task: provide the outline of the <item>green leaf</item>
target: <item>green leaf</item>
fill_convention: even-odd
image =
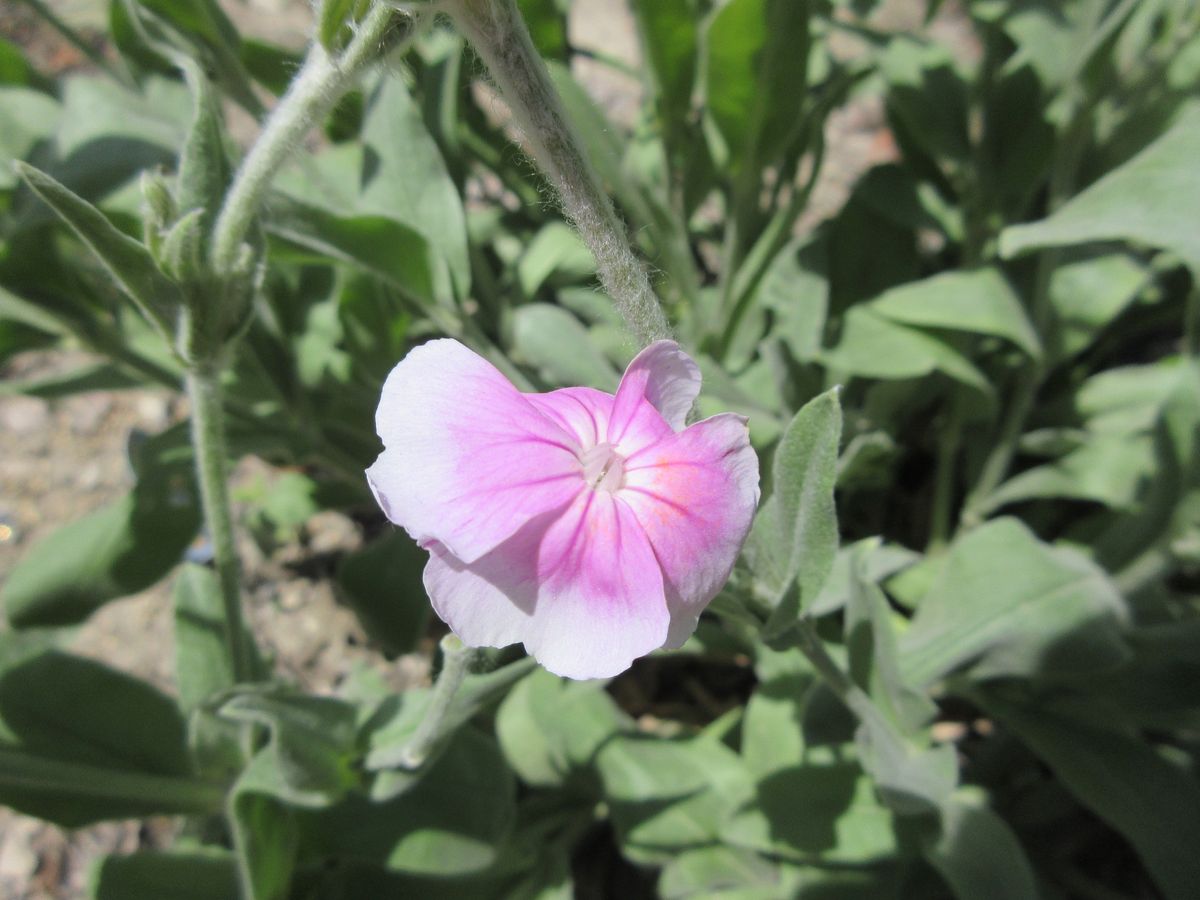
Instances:
[[[860,570],[857,575],[867,584],[878,584],[912,565],[922,558],[919,554],[898,545],[884,544],[877,538],[867,538],[839,549],[826,582],[808,611],[813,617],[819,617],[841,609],[848,601],[852,589],[851,562],[858,557]]]
[[[1005,14],[1000,23],[1018,47],[1018,54],[1010,66],[1027,63],[1034,68],[1043,84],[1051,90],[1059,88],[1078,70],[1078,61],[1088,42],[1102,4],[1087,2],[1058,3],[1053,0],[1029,0],[1020,4],[1006,5]]]
[[[336,698],[301,694],[286,687],[244,690],[220,705],[217,715],[234,721],[261,725],[270,732],[270,740],[263,752],[272,772],[276,786],[269,793],[292,806],[321,807],[333,803],[359,780],[354,768],[356,761],[356,713],[354,707]]]
[[[52,822],[66,828],[77,828],[99,821],[161,815],[213,815],[220,811],[224,797],[223,787],[188,776],[164,776],[56,759],[41,753],[32,753],[0,741],[0,802],[19,812]]]
[[[773,471],[774,495],[760,510],[751,534],[752,552],[763,562],[758,567],[776,593],[768,630],[775,634],[789,627],[815,600],[831,570],[839,542],[836,510],[833,499],[842,421],[838,387],[807,402],[787,427],[775,452]]]
[[[421,874],[451,876],[480,871],[493,864],[513,824],[515,812],[515,781],[494,740],[472,728],[464,728],[410,789],[390,801],[378,803],[356,794],[348,795],[342,803],[325,810],[304,814],[301,819],[307,853],[378,862],[390,869]]]
[[[740,806],[721,829],[721,839],[725,843],[796,862],[822,864],[863,864],[881,861],[894,855],[897,848],[892,813],[875,799],[871,782],[855,762],[837,758],[838,754],[829,748],[812,748],[802,764],[778,770],[757,781],[754,798]]]
[[[229,816],[237,858],[241,895],[246,900],[283,900],[288,894],[299,848],[300,836],[296,813],[278,798],[278,794],[288,794],[288,788],[275,768],[270,750],[265,748],[254,756],[239,777],[230,794]]]
[[[114,391],[145,387],[146,381],[130,373],[127,369],[109,362],[89,363],[69,372],[21,380],[6,380],[0,384],[0,395],[19,394],[50,399],[97,391]],[[2,292],[0,292],[0,303],[2,303]]]
[[[261,114],[262,106],[252,88],[239,54],[240,38],[237,30],[215,0],[190,0],[186,4],[174,0],[121,0],[113,5],[113,37],[126,37],[124,44],[128,47],[129,39],[142,42],[147,32],[153,32],[155,37],[168,29],[176,35],[176,40],[185,46],[188,53],[214,74],[226,93],[255,117]],[[143,31],[139,33],[133,29],[129,16],[139,17]],[[156,41],[151,50],[161,52]]]
[[[228,652],[220,588],[216,573],[195,564],[186,564],[178,574],[173,593],[175,625],[176,679],[183,709],[193,709],[217,692],[234,686],[235,680]]]
[[[120,287],[167,340],[173,340],[173,323],[182,298],[177,287],[161,273],[148,250],[141,244],[121,232],[97,209],[48,175],[23,163],[16,163],[17,172],[35,193],[55,211],[93,252]]]
[[[230,689],[236,684],[226,631],[223,601],[217,574],[211,569],[189,563],[180,568],[173,590],[175,658],[176,683],[180,697],[180,703],[185,711],[194,710],[220,692]],[[256,664],[256,678],[266,678],[268,673],[260,658],[251,633],[246,628],[241,639],[254,650],[251,655]]]
[[[864,549],[851,559],[850,592],[845,613],[845,635],[849,675],[871,699],[870,715],[864,715],[856,735],[861,763],[872,778],[883,803],[904,816],[937,810],[954,788],[958,776],[955,750],[950,746],[931,747],[923,727],[934,718],[938,707],[926,696],[903,682],[897,657],[897,637],[889,604],[878,586],[864,577]]]
[[[850,309],[845,316],[839,343],[822,354],[822,363],[831,370],[857,376],[885,380],[921,378],[937,371],[985,394],[990,394],[992,389],[988,380],[969,360],[945,341],[916,329],[888,320],[867,306],[857,305]]]
[[[220,807],[224,793],[219,787],[193,778],[182,716],[172,700],[148,684],[93,661],[50,650],[6,667],[0,677],[0,801],[22,811],[72,827],[103,819],[178,812],[212,812]]]
[[[968,132],[968,84],[957,70],[950,52],[942,46],[921,44],[905,35],[891,40],[882,56],[881,70],[889,88],[886,101],[902,145],[908,140],[914,141],[933,159],[947,158],[961,160],[968,156],[970,147]]]
[[[901,640],[901,667],[907,682],[921,686],[968,665],[973,678],[1093,673],[1122,663],[1130,654],[1121,635],[1128,615],[1124,602],[1102,569],[1073,550],[1046,546],[1016,519],[1002,518],[987,523],[954,543],[930,592],[920,601],[916,615]]]
[[[369,636],[380,643],[386,654],[395,655],[412,651],[424,633],[430,610],[429,602],[423,587],[422,573],[429,556],[403,531],[394,531],[358,551],[345,556],[339,565],[336,575],[336,583],[342,597],[352,607]]]
[[[1051,357],[1055,359],[1067,359],[1083,351],[1135,301],[1140,293],[1151,282],[1151,274],[1145,265],[1129,253],[1106,253],[1099,255],[1091,255],[1064,263],[1055,269],[1050,281],[1049,297],[1056,319],[1050,342],[1052,348]]]
[[[222,849],[205,847],[163,851],[143,851],[127,855],[110,855],[103,858],[92,874],[90,881],[90,897],[94,900],[160,900],[166,896],[177,900],[226,900],[237,895],[239,888],[236,863],[232,854]]]
[[[422,305],[432,304],[435,296],[435,262],[430,242],[418,231],[386,215],[339,216],[312,205],[277,198],[272,204],[265,226],[270,234],[295,247],[310,251],[323,258],[360,266],[403,292]]]
[[[602,745],[595,761],[624,853],[637,863],[663,863],[682,850],[716,843],[720,826],[736,805],[748,797],[752,789],[743,764],[734,752],[713,738],[702,736],[686,740],[668,740],[640,735],[616,736]]]
[[[542,57],[559,60],[566,60],[568,46],[567,21],[564,12],[565,8],[559,0],[518,0],[518,5],[537,50]]]
[[[710,19],[705,38],[705,88],[707,110],[727,146],[730,169],[737,170],[744,165],[761,166],[772,160],[796,130],[807,81],[808,40],[808,3],[801,0],[730,0]]]
[[[203,209],[201,220],[207,233],[219,212],[232,176],[232,165],[227,156],[223,121],[219,96],[206,71],[194,61],[181,54],[176,54],[193,96],[194,111],[188,134],[180,153],[177,181],[177,199],[180,212],[185,213]]]
[[[410,690],[392,698],[376,715],[368,739],[370,749],[364,765],[367,769],[374,771],[403,767],[407,745],[427,706],[429,693],[422,690]],[[536,668],[533,658],[525,658],[486,674],[468,675],[455,696],[443,724],[444,732],[447,737],[481,711],[498,702],[518,682]]]
[[[687,132],[698,59],[698,45],[697,24],[693,4],[687,0],[639,0],[632,4],[638,26],[644,58],[648,61],[656,92],[656,111],[669,140],[681,146]]]
[[[317,32],[319,41],[327,51],[334,52],[339,48],[341,36],[345,33],[347,24],[353,19],[353,14],[357,6],[362,6],[360,0],[323,0],[320,9],[320,18]]]
[[[1040,358],[1042,350],[1038,336],[1011,285],[997,268],[987,268],[948,272],[891,289],[867,305],[876,314],[901,324],[962,331],[1007,339],[1035,359]]]
[[[821,341],[829,306],[829,284],[816,257],[818,249],[808,239],[792,242],[776,256],[764,274],[756,293],[757,302],[773,313],[776,323],[773,334],[782,339],[796,360],[803,362],[815,360],[820,354]]]
[[[20,48],[10,40],[0,38],[0,85],[8,86],[45,87],[45,80],[33,68],[25,58]]]
[[[1099,502],[1115,509],[1128,509],[1134,506],[1144,487],[1144,480],[1153,475],[1156,468],[1153,441],[1149,435],[1135,436],[1097,435],[1089,438],[1082,446],[1051,463],[1023,471],[998,487],[980,509],[986,515],[1010,503],[1043,498],[1066,498]]]
[[[760,682],[746,705],[741,728],[740,752],[751,775],[757,778],[803,763],[806,736],[800,726],[804,716],[804,710],[815,675],[806,660],[795,649],[779,655],[794,664],[785,671],[770,673],[763,670],[762,657],[773,652],[764,648],[760,655],[760,664],[756,669]]]
[[[665,900],[684,900],[695,897],[727,896],[717,892],[737,890],[742,891],[736,896],[743,897],[748,889],[760,890],[764,899],[771,896],[793,896],[784,892],[781,869],[754,852],[721,846],[683,851],[664,867],[658,886],[658,895]]]
[[[186,774],[192,770],[186,751],[183,718],[172,700],[148,684],[93,661],[50,650],[5,671],[0,679],[0,735],[25,749],[79,762],[165,775]]]
[[[1192,773],[1172,762],[1138,737],[1050,713],[1044,707],[1003,700],[999,693],[987,692],[979,697],[986,710],[1014,731],[1054,772],[1080,803],[1094,812],[1127,838],[1168,900],[1185,900],[1194,896],[1196,884],[1200,884],[1200,857],[1194,849],[1200,845],[1200,786]]]
[[[560,275],[568,281],[594,280],[596,268],[593,256],[575,230],[561,221],[554,221],[543,226],[529,243],[517,264],[517,280],[525,296],[531,298],[546,281],[556,275]]]
[[[535,366],[542,377],[553,385],[564,386],[584,385],[611,392],[616,390],[619,374],[590,339],[587,331],[573,315],[562,308],[546,304],[526,304],[513,311],[513,354],[516,361]]]
[[[5,85],[0,87],[0,191],[10,190],[17,185],[17,177],[12,165],[16,161],[26,158],[37,143],[53,134],[60,112],[60,104],[52,97],[42,92],[23,87]]]
[[[1200,106],[1193,106],[1179,116],[1169,130],[1139,154],[1100,179],[1041,222],[1009,227],[1001,234],[1000,251],[1005,258],[1041,248],[1117,240],[1141,243],[1173,251],[1200,276],[1200,232],[1190,211],[1200,206],[1200,182],[1195,177],[1195,161],[1200,155]]]
[[[936,835],[925,840],[924,849],[926,857],[945,879],[959,900],[1022,900],[1038,896],[1037,884],[1033,870],[1021,844],[1007,823],[988,807],[986,797],[976,790],[962,789],[944,804],[940,812],[940,826]]]
[[[495,726],[496,734],[510,766],[523,781],[534,787],[552,787],[561,785],[572,775],[590,766],[593,757],[605,741],[629,726],[628,721],[599,682],[573,682],[556,677],[538,668],[510,692],[498,708]]]
[[[18,322],[54,335],[61,336],[68,333],[68,328],[57,313],[45,309],[42,305],[17,295],[0,286],[0,319]]]
[[[199,529],[200,517],[190,460],[185,452],[180,458],[170,459],[171,446],[183,433],[174,430],[152,439],[141,449],[138,486],[123,498],[49,534],[31,547],[10,573],[0,594],[10,623],[19,628],[76,624],[109,600],[140,592],[162,578],[178,563]]]
[[[177,155],[187,133],[192,105],[186,88],[177,80],[158,77],[147,78],[139,91],[129,91],[107,77],[71,76],[61,83],[63,109],[53,143],[56,163],[47,169],[57,180],[82,197],[97,202],[145,171],[159,166],[174,168]]]
[[[466,298],[470,291],[471,273],[465,217],[462,202],[437,145],[426,129],[420,110],[399,76],[382,77],[370,98],[363,127],[363,140],[366,146],[359,211],[397,220],[419,232],[447,265],[455,297]]]

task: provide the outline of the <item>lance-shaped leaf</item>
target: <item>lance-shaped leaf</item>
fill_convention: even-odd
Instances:
[[[361,0],[326,0],[321,4],[318,36],[321,44],[329,51],[336,51],[350,28],[350,24],[357,19],[366,4]]]
[[[1050,713],[1045,707],[1003,699],[998,691],[989,691],[978,696],[986,710],[1015,732],[1050,768],[1076,799],[1127,838],[1168,900],[1186,900],[1195,896],[1196,885],[1200,883],[1200,802],[1200,784],[1188,769],[1170,760],[1145,741],[1129,733],[1104,728],[1078,719]]]
[[[876,313],[893,321],[909,325],[961,331],[1004,338],[1022,349],[1031,357],[1038,358],[1042,353],[1040,341],[1015,292],[999,270],[990,267],[967,271],[948,272],[890,289],[867,305]]]
[[[989,522],[954,543],[933,586],[919,604],[917,613],[900,642],[900,666],[908,684],[926,684],[968,664],[976,678],[1094,672],[1118,665],[1130,655],[1121,633],[1128,614],[1124,602],[1103,570],[1078,552],[1046,545],[1016,519],[1004,518]]]
[[[55,211],[93,252],[123,290],[167,340],[173,340],[173,323],[181,298],[179,290],[158,268],[149,251],[140,243],[117,229],[99,210],[48,175],[24,163],[15,163],[17,172],[35,193]]]
[[[709,23],[706,36],[706,94],[708,111],[726,144],[732,168],[772,159],[794,131],[805,88],[809,41],[808,24],[809,4],[800,0],[732,0],[721,7]]]
[[[238,894],[237,866],[233,855],[224,849],[205,847],[170,851],[144,851],[126,855],[113,854],[104,858],[92,873],[90,896],[97,900],[157,900],[168,896],[178,900],[225,900]]]
[[[768,601],[774,610],[767,630],[777,634],[791,625],[797,616],[815,600],[831,569],[838,545],[838,527],[833,495],[837,474],[837,458],[843,420],[837,388],[816,397],[799,411],[788,426],[775,452],[773,473],[774,495],[761,507],[755,521],[747,548],[752,567],[769,594]]]
[[[1074,245],[1098,241],[1129,240],[1169,250],[1183,258],[1194,272],[1200,273],[1200,228],[1196,228],[1196,211],[1200,206],[1200,180],[1196,176],[1196,160],[1200,158],[1200,106],[1194,106],[1180,115],[1168,131],[1135,157],[1100,179],[1043,221],[1008,228],[1001,234],[1000,251],[1006,258],[1043,247]]]
[[[50,650],[7,667],[0,678],[0,802],[20,810],[71,827],[105,819],[164,813],[213,813],[222,806],[223,789],[194,777],[186,744],[183,718],[171,699],[148,684],[93,661]]]
[[[924,855],[947,882],[959,900],[1021,900],[1038,895],[1034,873],[1020,842],[1003,818],[988,808],[985,797],[976,789],[963,788],[957,792],[942,806],[938,831],[923,841]]]
[[[199,529],[200,516],[190,459],[178,443],[184,431],[172,430],[143,444],[135,456],[139,475],[138,485],[124,497],[53,532],[34,544],[10,573],[0,594],[9,622],[19,628],[66,625],[80,622],[107,601],[142,591],[159,580],[177,564]]]

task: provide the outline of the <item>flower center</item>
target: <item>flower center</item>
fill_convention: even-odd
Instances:
[[[580,457],[584,478],[593,489],[614,492],[622,486],[624,475],[624,460],[609,443],[600,443],[584,452]]]

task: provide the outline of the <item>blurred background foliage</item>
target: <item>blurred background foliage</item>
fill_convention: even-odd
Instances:
[[[958,30],[888,30],[871,0],[629,0],[640,43],[638,66],[568,40],[566,0],[520,2],[570,118],[646,261],[679,339],[705,371],[698,411],[747,414],[767,497],[735,576],[683,650],[651,656],[611,683],[567,683],[518,660],[469,678],[433,760],[412,772],[399,756],[430,698],[363,673],[323,697],[290,686],[259,654],[239,684],[223,646],[220,592],[206,560],[186,422],[129,444],[136,484],[126,496],[33,544],[4,579],[0,660],[0,803],[70,828],[113,817],[180,815],[173,847],[100,860],[90,886],[95,898],[573,897],[902,898],[1193,898],[1200,889],[1200,454],[1200,8],[1191,0],[978,0],[927,4],[926,22],[953,20]],[[236,338],[224,377],[229,457],[258,456],[285,474],[241,499],[241,526],[263,547],[289,542],[309,517],[332,508],[354,517],[369,540],[336,561],[337,588],[383,656],[410,653],[430,633],[419,551],[382,521],[361,474],[380,449],[372,421],[382,379],[412,345],[442,334],[462,339],[527,391],[582,383],[611,391],[636,348],[595,280],[593,257],[561,217],[475,56],[444,18],[427,17],[424,27],[357,82],[276,180],[250,237],[261,269],[246,311],[218,327]],[[241,151],[220,123],[262,117],[287,87],[304,55],[240,33],[214,0],[114,0],[94,65],[62,77],[38,69],[15,43],[0,42],[0,361],[50,347],[88,350],[80,367],[35,380],[6,377],[0,392],[43,397],[183,384],[184,367],[128,293],[167,298],[196,273],[187,212],[187,151],[202,154],[219,193]],[[63,637],[96,609],[171,577],[177,667],[173,694],[63,650]],[[874,161],[833,209],[813,208],[814,188],[829,165],[830,116],[877,103],[886,123]],[[641,103],[615,122],[575,78],[580,58],[639,80]],[[316,38],[336,53],[371,4],[325,0]],[[18,178],[16,159],[50,176]]]

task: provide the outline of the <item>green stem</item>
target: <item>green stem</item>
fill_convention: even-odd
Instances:
[[[18,749],[0,748],[0,786],[48,796],[80,796],[108,803],[132,803],[162,813],[202,814],[219,812],[224,805],[225,789],[222,785],[184,776],[167,776],[129,771],[123,772],[72,761],[64,761],[33,755]]]
[[[1173,557],[1163,542],[1155,542],[1113,576],[1114,582],[1123,595],[1131,597],[1150,585],[1160,580],[1172,572],[1175,565]]]
[[[242,613],[239,564],[237,556],[228,490],[227,457],[218,367],[197,365],[187,374],[187,388],[191,404],[192,438],[205,520],[212,543],[222,598],[227,645],[235,680],[239,683],[252,679],[252,670]]]
[[[872,700],[837,663],[829,654],[812,621],[802,616],[790,632],[796,636],[797,646],[813,666],[826,685],[862,724],[894,732],[894,727],[886,719]]]
[[[563,210],[595,257],[600,281],[630,328],[643,344],[670,336],[670,328],[649,280],[647,270],[631,249],[626,231],[569,121],[545,66],[535,48],[515,0],[445,0],[442,6],[481,57],[525,137],[536,160],[558,194]]]
[[[332,58],[318,41],[313,41],[302,67],[267,120],[261,133],[238,169],[213,228],[210,263],[218,274],[228,274],[235,268],[242,244],[257,214],[273,178],[287,158],[299,147],[304,137],[324,119],[366,66],[380,56],[389,45],[389,33],[403,14],[380,1],[360,24],[353,38],[339,57]]]
[[[1193,285],[1185,301],[1184,326],[1184,350],[1187,355],[1194,359],[1200,358],[1200,282]]]
[[[1027,419],[1047,372],[1044,359],[1034,359],[1020,372],[1013,400],[1008,409],[998,437],[981,470],[975,485],[965,500],[959,528],[972,528],[983,522],[989,497],[1004,479],[1014,456]],[[1070,100],[1072,112],[1059,143],[1059,148],[1048,186],[1048,214],[1053,212],[1066,201],[1071,192],[1086,136],[1091,106],[1083,98]],[[1050,288],[1053,275],[1062,258],[1062,249],[1052,248],[1042,252],[1038,259],[1030,305],[1030,315],[1037,333],[1045,339],[1052,322],[1053,313],[1050,300]]]
[[[938,551],[944,547],[950,535],[951,514],[955,490],[955,476],[962,435],[962,419],[956,407],[950,411],[950,421],[943,424],[938,444],[937,465],[927,553]]]
[[[443,664],[434,686],[423,718],[413,736],[403,750],[401,757],[401,764],[404,768],[415,769],[425,763],[443,734],[454,699],[479,651],[464,645],[455,635],[448,635],[442,640]]]

